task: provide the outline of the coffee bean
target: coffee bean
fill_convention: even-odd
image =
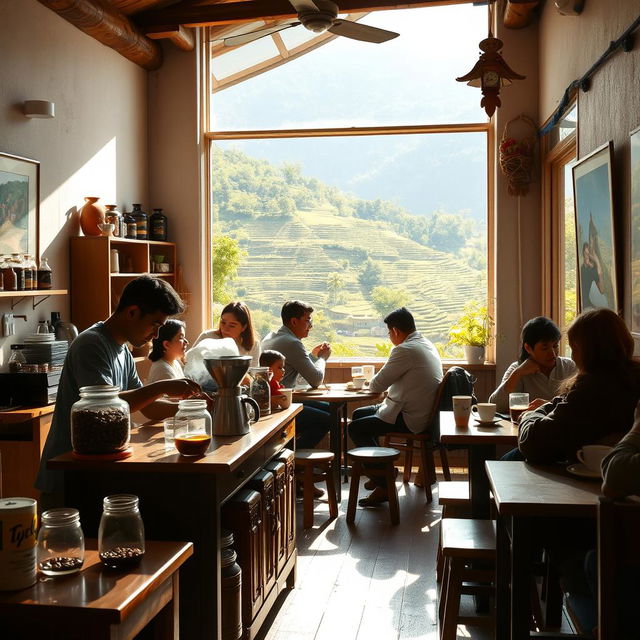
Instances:
[[[75,452],[81,454],[108,454],[122,450],[128,442],[130,431],[129,413],[124,410],[117,408],[106,408],[104,409],[83,409],[72,412],[71,419],[71,425],[72,445]]]

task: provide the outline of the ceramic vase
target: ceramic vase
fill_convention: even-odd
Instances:
[[[85,197],[85,203],[80,212],[80,226],[85,236],[101,236],[101,231],[98,225],[105,222],[105,209],[102,205],[96,204],[99,199],[98,197]]]
[[[485,346],[477,346],[465,345],[463,347],[465,358],[468,364],[483,364],[485,360]]]

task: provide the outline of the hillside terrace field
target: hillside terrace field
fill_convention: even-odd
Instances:
[[[270,312],[276,323],[283,301],[293,298],[307,301],[318,311],[323,311],[340,335],[334,340],[356,346],[361,355],[375,355],[375,344],[387,341],[386,337],[376,337],[364,329],[354,331],[354,322],[348,317],[369,318],[368,327],[375,323],[379,315],[367,299],[368,292],[358,282],[359,269],[366,258],[363,249],[383,269],[380,285],[407,290],[410,297],[408,306],[415,315],[418,329],[434,342],[445,342],[448,330],[467,301],[484,298],[486,287],[486,275],[449,254],[436,251],[395,233],[384,223],[334,215],[325,211],[302,211],[289,218],[262,216],[251,220],[241,228],[240,245],[246,252],[234,284],[249,307]],[[331,306],[327,280],[330,273],[338,273],[344,283],[336,303]],[[229,230],[221,222],[218,232],[225,233]]]

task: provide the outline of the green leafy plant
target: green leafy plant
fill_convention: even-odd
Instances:
[[[462,314],[454,325],[450,329],[448,334],[449,340],[447,344],[461,346],[486,346],[491,343],[493,336],[493,328],[495,323],[486,306],[476,301],[473,301],[464,306]]]

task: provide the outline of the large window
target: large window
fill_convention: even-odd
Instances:
[[[316,309],[312,341],[331,340],[336,355],[382,356],[389,348],[382,316],[403,303],[414,312],[420,330],[444,349],[449,329],[468,301],[487,302],[488,142],[489,122],[482,121],[478,91],[453,80],[467,71],[477,56],[477,43],[486,33],[486,8],[464,5],[369,14],[365,22],[400,32],[401,37],[380,46],[339,38],[296,60],[218,92],[211,97],[211,194],[214,241],[214,304],[240,297],[251,307],[259,334],[278,327],[280,306],[288,298],[308,300]],[[236,72],[242,48],[234,50]],[[256,48],[246,55],[255,64]]]

